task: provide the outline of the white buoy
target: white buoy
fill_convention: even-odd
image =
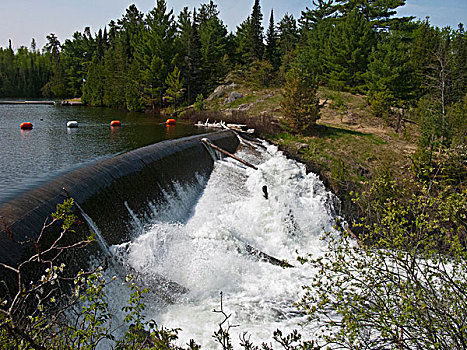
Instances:
[[[74,128],[78,127],[78,122],[76,121],[68,121],[67,123],[67,127],[70,128]]]

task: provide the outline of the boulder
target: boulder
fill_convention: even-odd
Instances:
[[[243,98],[243,94],[239,92],[234,91],[230,93],[229,94],[229,95],[225,102],[226,103],[231,103],[241,98]]]
[[[215,99],[223,96],[229,91],[237,87],[237,84],[233,83],[232,83],[228,85],[221,85],[217,87],[214,91],[207,99],[207,101],[211,101]]]

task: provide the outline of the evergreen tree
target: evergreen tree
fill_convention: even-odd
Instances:
[[[180,13],[178,21],[178,30],[182,57],[184,58],[184,68],[182,72],[184,84],[186,91],[186,97],[189,103],[193,103],[197,95],[202,92],[201,74],[200,67],[201,63],[200,42],[197,23],[196,22],[196,11],[194,11],[193,20],[191,18],[191,14],[186,6],[183,11]]]
[[[83,96],[83,101],[93,106],[104,106],[104,93],[105,87],[104,70],[104,66],[102,61],[95,57],[89,66],[87,73],[87,81],[84,87]]]
[[[300,19],[300,23],[304,32],[308,31],[312,29],[316,29],[317,25],[321,23],[325,19],[331,18],[336,14],[337,8],[334,4],[334,0],[313,0],[312,3],[315,6],[311,9],[307,7],[305,11],[303,11]]]
[[[166,88],[165,80],[167,76],[172,70],[172,61],[176,54],[175,44],[176,26],[172,10],[167,11],[166,0],[157,0],[156,7],[149,12],[146,19],[146,27],[136,47],[135,56],[141,67],[141,71],[142,83],[144,87],[144,97],[147,105],[154,109],[163,105],[163,98]]]
[[[250,63],[250,53],[249,42],[248,37],[250,29],[250,17],[248,17],[236,28],[235,39],[235,63],[243,66]]]
[[[416,84],[412,66],[410,60],[410,44],[404,32],[392,31],[384,34],[371,54],[368,69],[367,77],[370,103],[378,110],[377,114],[382,115],[389,112],[391,106],[397,106],[402,107],[406,102],[415,98],[414,89],[416,88]]]
[[[206,96],[220,84],[227,73],[228,65],[228,57],[225,55],[227,43],[227,29],[219,17],[219,13],[215,4],[211,0],[209,4],[203,4],[200,8],[195,22],[199,29],[199,35],[201,47],[201,67],[203,87],[202,93]]]
[[[45,46],[45,50],[50,56],[50,63],[52,67],[53,74],[50,80],[42,89],[44,96],[64,97],[68,97],[69,95],[66,76],[65,69],[63,62],[61,59],[61,52],[60,54],[61,46],[59,39],[52,33],[46,37],[48,41]]]
[[[400,23],[406,23],[414,18],[412,17],[404,17],[396,18],[393,16],[397,14],[397,8],[405,5],[406,0],[336,0],[336,8],[341,15],[345,17],[355,11],[363,15],[366,20],[371,23],[372,28],[376,29],[389,28]]]
[[[286,13],[279,23],[279,42],[281,54],[282,58],[291,54],[295,50],[296,46],[299,41],[299,31],[297,26],[297,22],[293,16]]]
[[[177,107],[178,102],[183,95],[183,79],[180,79],[180,71],[176,65],[173,71],[167,76],[166,83],[167,87],[166,94],[167,100],[172,103],[173,110],[175,111]]]
[[[452,85],[453,100],[457,102],[462,100],[467,93],[467,35],[462,24],[460,24],[458,30],[453,33],[453,39],[452,44],[454,56],[452,62],[452,73],[453,87]]]
[[[270,16],[268,29],[266,35],[266,43],[265,54],[264,58],[270,62],[276,70],[280,65],[280,54],[278,44],[278,37],[274,20],[274,13],[272,8]]]
[[[144,14],[138,10],[134,4],[130,5],[125,14],[122,18],[118,20],[118,26],[122,29],[119,33],[119,40],[124,44],[126,56],[130,61],[134,58],[136,46],[140,41],[145,22],[144,21]],[[110,37],[112,42],[114,37],[115,39],[116,26],[112,25],[111,21],[110,27]]]
[[[326,45],[326,56],[324,61],[327,70],[325,77],[329,86],[341,90],[348,90],[352,92],[363,92],[366,88],[365,75],[368,66],[370,53],[374,44],[374,34],[370,24],[363,15],[354,10],[335,26]]]
[[[263,58],[264,46],[264,39],[262,22],[263,20],[263,16],[261,11],[260,0],[255,0],[251,16],[250,17],[248,37],[249,45],[249,55],[250,61],[259,60]]]
[[[334,5],[334,0],[313,0],[314,8],[303,11],[300,20],[302,27],[302,39],[300,44],[300,48],[298,52],[297,60],[306,71],[317,75],[322,78],[325,72],[326,56],[325,44],[328,42],[334,27],[334,19],[337,9]]]
[[[310,132],[320,117],[320,110],[321,108],[317,94],[318,84],[318,80],[316,76],[310,76],[295,66],[287,74],[287,81],[285,87],[281,104],[282,111],[285,117],[285,121],[287,125],[293,132],[302,133]]]

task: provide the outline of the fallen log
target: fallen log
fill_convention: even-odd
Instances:
[[[363,245],[361,241],[351,230],[348,224],[346,224],[345,227],[346,230],[349,235],[356,240],[356,241],[359,246],[359,247],[363,247]]]
[[[260,260],[265,261],[273,265],[280,266],[286,268],[294,268],[294,266],[290,264],[286,261],[284,260],[280,260],[261,251],[246,243],[245,244],[245,248],[247,253],[251,255],[256,256]]]
[[[253,169],[258,170],[258,168],[252,164],[238,157],[219,147],[213,144],[206,139],[205,138],[200,141],[207,145],[216,150],[227,156],[232,158]]]

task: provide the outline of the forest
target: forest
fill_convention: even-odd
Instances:
[[[415,21],[409,17],[396,17],[396,9],[406,3],[401,0],[371,1],[317,0],[304,9],[299,19],[287,14],[277,22],[271,10],[268,28],[263,28],[263,17],[259,0],[255,1],[250,15],[236,28],[235,33],[229,32],[221,19],[216,4],[212,1],[192,10],[185,8],[176,16],[164,0],[157,0],[156,5],[147,15],[141,12],[132,4],[122,17],[94,34],[88,27],[61,43],[53,33],[47,36],[47,43],[41,51],[32,39],[31,48],[21,47],[15,52],[11,47],[0,49],[0,97],[48,97],[52,98],[81,97],[89,105],[122,108],[132,111],[155,110],[170,102],[180,105],[191,105],[201,93],[206,98],[229,74],[234,73],[261,86],[284,85],[287,73],[294,66],[310,79],[336,90],[366,94],[378,117],[384,116],[388,107],[400,107],[417,104],[426,96],[435,96],[443,116],[452,105],[462,101],[467,91],[467,37],[462,23],[456,29],[431,27],[429,20]]]
[[[353,228],[336,225],[342,236],[324,233],[330,248],[323,257],[301,256],[297,261],[316,267],[316,277],[304,288],[303,298],[295,304],[308,321],[304,328],[316,322],[317,343],[304,341],[298,333],[283,335],[278,329],[273,338],[285,349],[319,349],[329,345],[345,349],[467,349],[467,151],[467,34],[461,22],[457,28],[433,26],[428,18],[422,20],[397,16],[397,9],[405,5],[406,0],[311,0],[298,19],[288,13],[278,20],[271,10],[268,27],[264,28],[260,0],[254,0],[250,15],[232,32],[228,31],[214,2],[209,1],[194,9],[185,8],[178,15],[169,9],[165,0],[157,0],[154,8],[145,15],[132,4],[121,17],[94,33],[88,27],[61,43],[53,32],[47,36],[47,44],[40,50],[32,39],[30,48],[0,48],[0,98],[60,98],[80,97],[86,105],[109,107],[157,114],[164,108],[174,113],[194,104],[195,111],[219,85],[235,81],[255,89],[276,89],[281,91],[280,112],[283,116],[281,130],[267,138],[286,148],[287,143],[302,146],[294,155],[329,174],[328,183],[344,204],[358,208],[356,217],[346,216]],[[134,318],[126,341],[143,348],[148,334],[157,347],[179,349],[176,330],[158,329],[154,323],[144,323],[140,303],[143,293],[134,285]],[[350,104],[342,100],[344,96],[357,96],[373,120],[380,121],[391,131],[380,138],[343,125],[342,119]],[[317,125],[328,94],[333,97],[326,107],[341,118],[340,127]],[[213,335],[223,349],[231,349],[228,323]],[[10,333],[33,342],[11,327],[13,317],[0,329],[0,339],[7,339]],[[407,155],[395,146],[389,159],[384,159],[383,147],[390,148],[398,141],[411,150]],[[52,344],[49,338],[41,339],[43,325],[32,324],[29,331],[45,344]],[[267,344],[255,345],[244,339],[244,349],[271,349]],[[101,297],[102,289],[96,287],[83,298]],[[359,152],[363,143],[373,152]],[[90,329],[85,335],[93,336],[100,330]],[[187,349],[200,349],[195,343],[189,343]],[[330,313],[340,314],[339,320],[329,318]],[[403,124],[417,128],[411,134]],[[47,323],[51,316],[47,313],[41,320]],[[90,285],[105,283],[96,278]]]

